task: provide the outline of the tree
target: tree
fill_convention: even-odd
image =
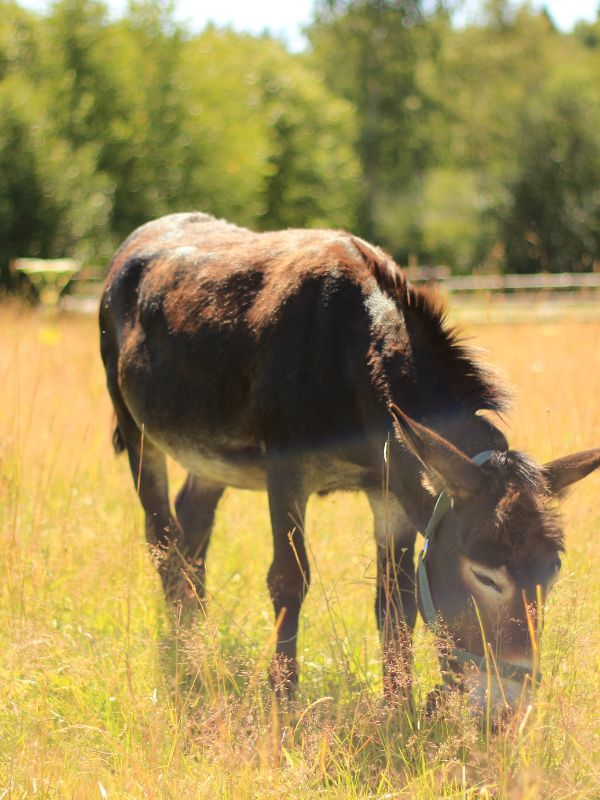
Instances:
[[[516,175],[509,185],[509,199],[501,212],[503,236],[506,242],[507,258],[511,269],[521,272],[544,270],[557,272],[589,270],[600,261],[600,93],[597,81],[587,75],[563,74],[522,111]]]
[[[345,2],[322,2],[318,5],[316,18],[309,31],[315,62],[323,71],[329,88],[352,103],[356,110],[358,126],[357,151],[362,168],[363,189],[359,220],[361,234],[379,240],[380,228],[377,219],[377,206],[404,189],[427,168],[432,154],[432,140],[426,122],[432,109],[432,99],[425,90],[420,80],[420,67],[423,60],[432,56],[434,41],[430,36],[418,0],[387,1],[349,0]]]
[[[44,72],[42,54],[42,30],[36,18],[12,5],[5,5],[5,14],[0,32],[0,185],[0,282],[7,286],[9,279],[8,265],[11,259],[23,256],[55,257],[60,256],[90,257],[106,240],[106,229],[113,188],[109,180],[97,170],[97,148],[93,143],[76,149],[61,136],[49,111],[45,89],[41,76]]]
[[[301,58],[287,53],[281,44],[267,37],[257,38],[209,29],[187,43],[182,65],[182,80],[187,89],[189,112],[185,125],[189,139],[202,140],[206,157],[193,178],[203,199],[201,207],[239,222],[263,228],[312,225],[352,226],[355,221],[358,167],[352,146],[355,128],[351,106],[327,90]]]
[[[8,282],[8,260],[16,256],[80,256],[97,262],[108,258],[118,242],[140,223],[167,212],[196,208],[260,229],[302,225],[348,227],[386,246],[401,262],[411,254],[464,271],[484,265],[509,269],[586,269],[599,260],[600,217],[600,69],[598,24],[580,25],[572,35],[558,32],[547,15],[503,0],[487,0],[477,21],[456,29],[444,4],[429,5],[426,15],[419,0],[319,0],[309,34],[312,51],[292,55],[276,40],[209,28],[193,36],[175,22],[171,0],[133,0],[121,20],[112,20],[104,0],[57,0],[46,14],[36,14],[0,0],[0,283]]]
[[[270,147],[268,170],[262,195],[265,207],[260,220],[261,226],[269,228],[311,226],[353,227],[356,222],[359,168],[353,149],[355,125],[352,109],[343,99],[333,96],[306,67],[286,56],[288,63],[282,70],[282,52],[277,57],[262,67],[260,79],[262,87],[262,110],[269,133]]]

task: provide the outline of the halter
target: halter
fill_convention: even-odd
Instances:
[[[452,498],[444,492],[440,492],[424,534],[425,538],[424,545],[418,557],[417,576],[421,609],[421,614],[426,624],[432,632],[437,633],[437,615],[430,588],[425,561],[435,533],[443,518],[452,507],[453,503]],[[462,666],[469,663],[475,664],[478,670],[483,672],[487,671],[486,657],[463,648],[452,647],[444,659],[445,665],[449,666],[448,662],[455,662]],[[501,677],[517,681],[524,682],[527,677],[533,677],[531,669],[499,660],[495,660],[495,669]],[[485,451],[473,457],[473,462],[479,466],[487,462],[493,456],[493,451]],[[448,683],[448,670],[444,670],[444,680]]]

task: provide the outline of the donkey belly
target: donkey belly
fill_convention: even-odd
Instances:
[[[169,432],[161,432],[154,440],[162,450],[193,474],[215,484],[250,490],[264,490],[266,486],[266,476],[264,448],[259,445],[253,446],[218,445],[214,443],[187,441],[177,435],[169,436]]]
[[[222,358],[219,371],[202,353],[195,353],[196,357],[183,360],[179,357],[177,343],[159,346],[139,328],[130,331],[122,347],[119,362],[119,382],[123,397],[138,426],[156,446],[192,473],[214,483],[246,489],[265,489],[265,450],[255,423],[248,396],[248,382]]]
[[[191,400],[187,414],[175,414],[170,407],[158,407],[153,403],[146,403],[141,398],[128,398],[128,405],[139,427],[143,427],[146,436],[161,450],[190,472],[213,483],[244,489],[260,490],[266,488],[265,449],[263,443],[243,435],[232,419],[230,425],[211,425],[207,423],[198,400]]]

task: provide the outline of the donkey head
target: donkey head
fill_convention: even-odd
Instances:
[[[541,625],[543,602],[559,573],[564,542],[563,532],[552,499],[569,486],[600,466],[600,449],[582,452],[539,466],[527,455],[514,451],[491,451],[480,466],[435,432],[415,422],[396,409],[394,413],[406,445],[438,479],[444,491],[453,501],[440,523],[427,551],[426,568],[433,605],[443,627],[460,653],[474,658],[450,659],[451,669],[464,673],[464,684],[475,704],[485,705],[488,678],[492,687],[492,706],[516,705],[522,695],[524,670],[517,670],[511,675],[510,667],[532,669],[534,649],[532,639]],[[476,656],[488,656],[490,676],[472,664],[483,661]],[[509,675],[500,680],[499,663]],[[419,606],[424,618],[423,597],[418,596]]]

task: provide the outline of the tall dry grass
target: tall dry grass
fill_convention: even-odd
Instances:
[[[301,680],[297,707],[286,717],[274,713],[265,677],[272,644],[272,614],[264,579],[271,552],[265,495],[228,491],[219,510],[209,557],[209,618],[187,633],[169,619],[143,540],[142,520],[125,459],[115,459],[110,448],[111,416],[98,354],[95,320],[62,316],[54,325],[40,314],[6,305],[0,311],[0,797],[263,798],[590,798],[600,796],[599,698],[600,476],[589,477],[563,506],[569,546],[561,577],[550,600],[543,640],[543,685],[531,713],[498,736],[485,736],[455,700],[443,719],[431,720],[420,710],[414,718],[386,709],[380,699],[379,650],[373,615],[374,551],[368,509],[363,497],[346,494],[311,501],[306,525],[315,579],[304,608],[300,632]],[[490,326],[469,330],[518,389],[517,405],[507,424],[510,442],[544,460],[573,450],[600,445],[600,323],[565,322]],[[417,706],[439,678],[429,634],[419,625],[416,634]]]

